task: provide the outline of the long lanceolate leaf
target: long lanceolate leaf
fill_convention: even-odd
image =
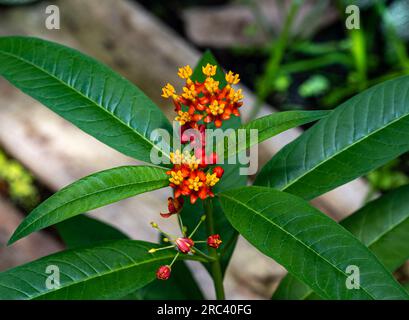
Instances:
[[[102,242],[129,239],[129,237],[113,226],[104,222],[88,216],[86,215],[79,215],[59,223],[55,226],[65,245],[70,249],[79,247],[95,245]]]
[[[152,254],[147,251],[156,245],[140,241],[128,240],[118,240],[116,241],[103,243],[96,246],[64,251],[12,269],[0,274],[0,299],[111,299],[120,298],[146,285],[155,279],[155,271],[161,265],[165,265],[170,263],[175,254],[175,250],[164,250]],[[47,278],[55,275],[56,266],[59,271],[60,287],[54,288],[47,284]],[[53,274],[47,273],[47,267],[52,266]]]
[[[168,177],[165,169],[147,166],[126,166],[107,170],[93,174],[77,181],[61,190],[45,201],[32,211],[28,217],[21,223],[8,243],[11,244],[25,236],[31,233],[65,220],[74,216],[118,201],[138,194],[168,186]]]
[[[58,44],[34,38],[20,37],[2,37],[0,41],[0,74],[18,88],[86,132],[108,145],[127,155],[146,162],[150,162],[150,151],[157,146],[149,139],[153,130],[160,128],[171,130],[170,124],[157,106],[140,90],[124,78],[120,76],[104,65],[89,57],[77,51]]]
[[[409,76],[405,76],[378,85],[358,95],[346,102],[296,140],[285,147],[268,162],[261,171],[256,180],[256,184],[271,187],[297,195],[307,199],[311,199],[370,171],[409,150]]]
[[[368,204],[344,220],[339,223],[349,231],[371,250],[389,271],[394,271],[406,261],[409,257],[409,186],[405,186],[391,192],[384,196]],[[312,293],[313,291],[306,285],[299,281],[289,274],[282,281],[279,287],[274,294],[273,299],[277,299],[281,300],[286,299],[308,299],[315,298]]]
[[[228,144],[226,140],[225,145],[226,145],[224,153],[225,158],[228,158],[249,148],[289,129],[296,127],[319,120],[329,115],[331,111],[325,110],[318,110],[316,111],[288,111],[275,113],[259,118],[239,127],[238,130],[245,130],[245,134],[246,138],[245,143],[238,143],[236,148],[228,148]],[[257,139],[251,139],[251,130],[257,130]],[[236,138],[240,137],[235,130]]]
[[[277,190],[263,187],[249,187],[225,192],[220,194],[221,202],[225,213],[232,224],[245,238],[263,253],[274,259],[300,280],[306,283],[323,298],[332,299],[409,299],[408,295],[385,268],[366,247],[347,231],[334,221],[316,209],[300,198]],[[359,266],[360,274],[360,289],[348,289],[346,285],[347,275],[346,270],[349,265]]]

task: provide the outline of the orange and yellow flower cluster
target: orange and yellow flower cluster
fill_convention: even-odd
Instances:
[[[208,170],[207,165],[203,168],[202,162],[193,155],[189,153],[181,154],[178,149],[175,153],[171,153],[170,155],[173,166],[171,170],[167,171],[167,173],[170,177],[169,179],[170,185],[174,190],[174,195],[176,199],[182,196],[190,196],[190,201],[193,205],[197,200],[199,198],[203,200],[210,196],[213,197],[212,187],[218,183],[224,172],[223,167],[217,166]]]
[[[172,98],[177,115],[175,119],[183,126],[196,128],[199,121],[203,120],[204,123],[214,123],[216,127],[221,127],[223,121],[230,119],[231,115],[240,116],[239,109],[242,105],[243,94],[241,89],[236,90],[231,87],[240,82],[239,75],[230,71],[225,76],[227,84],[224,88],[220,88],[220,82],[213,79],[217,71],[217,66],[208,64],[202,67],[202,72],[206,77],[204,82],[200,82],[191,80],[193,72],[190,66],[180,68],[178,74],[181,78],[187,80],[180,95],[176,94],[175,88],[169,83],[162,89],[162,97],[167,98]]]
[[[223,174],[223,169],[220,167],[208,168],[218,161],[215,152],[208,156],[205,153],[205,130],[207,124],[212,123],[217,127],[221,127],[224,120],[228,120],[232,115],[236,116],[240,115],[239,109],[242,105],[243,94],[241,89],[236,90],[231,86],[240,83],[239,75],[230,71],[225,76],[227,85],[222,88],[219,81],[215,80],[217,65],[208,64],[201,69],[206,79],[202,82],[191,80],[193,72],[190,66],[179,68],[178,76],[187,81],[180,95],[176,94],[175,88],[169,82],[162,90],[162,97],[167,98],[172,98],[177,115],[175,119],[180,123],[182,135],[181,140],[182,144],[189,143],[196,148],[193,156],[189,153],[181,153],[178,149],[170,155],[173,168],[167,172],[169,176],[170,186],[174,189],[175,199],[169,200],[169,212],[161,215],[168,216],[179,211],[174,204],[177,199],[182,196],[189,196],[192,204],[199,198],[203,200],[209,197],[213,197],[212,187],[219,181]],[[190,139],[185,137],[184,133],[190,128],[198,130],[201,139]]]

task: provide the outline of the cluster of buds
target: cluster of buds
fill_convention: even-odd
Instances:
[[[175,237],[161,230],[157,224],[153,222],[151,224],[153,228],[157,229],[166,236],[163,241],[171,244],[167,246],[159,248],[153,248],[149,250],[149,253],[154,253],[161,250],[170,249],[175,249],[178,251],[171,264],[169,265],[160,266],[156,273],[157,279],[162,280],[167,280],[171,274],[171,270],[172,266],[177,259],[180,254],[194,254],[198,252],[203,255],[199,249],[195,247],[195,244],[202,243],[207,243],[208,246],[217,249],[221,245],[222,241],[219,235],[217,234],[209,236],[206,241],[194,241],[192,238],[206,217],[202,215],[200,221],[191,234],[188,237],[184,231],[183,236],[179,237]]]
[[[183,91],[180,95],[176,94],[175,88],[169,83],[162,89],[162,97],[172,99],[175,106],[175,111],[177,114],[175,120],[179,122],[181,126],[186,126],[196,128],[198,121],[203,120],[204,123],[214,123],[216,127],[221,127],[223,121],[230,119],[231,115],[240,116],[239,109],[242,105],[243,94],[241,89],[237,90],[233,89],[232,86],[238,84],[240,80],[239,75],[232,72],[227,73],[225,77],[227,84],[224,88],[220,88],[220,82],[214,79],[217,69],[215,65],[208,64],[202,68],[202,72],[206,77],[204,82],[193,81],[191,78],[193,72],[190,66],[186,66],[179,69],[178,76],[186,80]],[[185,106],[186,111],[182,110]]]
[[[176,249],[177,253],[171,264],[162,266],[158,269],[156,274],[158,279],[165,280],[170,277],[172,266],[180,254],[198,254],[206,256],[195,245],[199,243],[207,243],[208,247],[216,249],[221,245],[222,241],[218,234],[209,235],[206,241],[194,241],[192,237],[204,220],[204,216],[190,235],[186,235],[186,230],[180,214],[184,203],[184,197],[188,197],[193,205],[199,198],[203,200],[209,197],[214,197],[212,189],[222,177],[224,172],[223,168],[215,165],[217,161],[216,153],[206,154],[206,142],[205,131],[208,124],[213,123],[218,128],[222,126],[223,121],[230,119],[231,115],[240,116],[239,109],[242,105],[243,94],[241,89],[236,90],[231,87],[239,83],[239,75],[230,71],[225,76],[227,85],[221,88],[220,83],[214,77],[217,71],[217,66],[209,64],[201,68],[206,80],[202,82],[191,80],[193,72],[189,65],[179,69],[178,75],[186,81],[183,91],[179,96],[174,87],[168,83],[162,90],[162,97],[173,99],[176,115],[175,120],[179,122],[181,129],[181,144],[189,144],[191,151],[182,152],[178,150],[169,154],[173,167],[166,172],[169,176],[169,186],[173,188],[174,197],[168,198],[168,213],[161,213],[162,217],[167,218],[175,214],[178,216],[179,222],[183,235],[182,237],[174,237],[161,231],[156,223],[152,223],[153,227],[159,230],[166,236],[163,240],[172,244],[161,248],[154,248],[148,251],[153,253],[159,250],[170,249]],[[192,137],[188,135],[189,129],[193,129],[200,134]]]

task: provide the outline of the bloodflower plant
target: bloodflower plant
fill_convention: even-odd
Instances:
[[[199,253],[204,257],[208,257],[198,249],[194,247],[195,243],[191,238],[199,227],[205,216],[204,215],[190,236],[186,236],[184,225],[180,214],[184,203],[184,196],[190,198],[190,203],[195,204],[198,198],[204,200],[215,195],[211,190],[222,178],[224,170],[221,166],[210,166],[217,163],[217,156],[214,152],[208,157],[206,153],[206,140],[205,133],[207,124],[214,122],[215,127],[221,127],[223,121],[229,120],[232,115],[240,116],[238,108],[242,106],[241,100],[243,96],[240,89],[236,91],[232,86],[240,83],[239,75],[230,71],[225,76],[227,85],[220,89],[220,82],[212,78],[216,75],[217,65],[207,64],[201,67],[205,80],[201,82],[191,80],[193,72],[189,65],[180,68],[178,74],[180,78],[185,79],[186,82],[181,95],[177,95],[174,87],[168,83],[162,90],[162,97],[173,99],[176,114],[175,120],[181,124],[181,144],[201,145],[192,153],[178,150],[170,153],[170,159],[173,165],[172,169],[166,172],[169,177],[170,186],[174,191],[174,198],[168,198],[168,213],[161,213],[162,217],[167,218],[174,214],[178,215],[180,225],[184,237],[168,237],[163,239],[167,242],[171,241],[175,244],[158,249],[153,248],[148,251],[152,253],[160,250],[177,248],[178,252],[170,265],[158,267],[157,278],[161,280],[168,280],[172,266],[180,254]],[[200,241],[207,243],[210,248],[218,249],[222,242],[219,235],[209,235],[207,241]],[[199,130],[199,139],[187,139],[184,135],[185,131],[190,128]],[[170,270],[166,273],[167,277],[163,277],[163,269]],[[158,228],[157,223],[152,223],[153,227]],[[202,119],[204,124],[198,124]],[[183,111],[184,107],[188,111]]]
[[[313,206],[311,200],[383,165],[409,150],[409,77],[405,76],[387,81],[365,91],[331,111],[291,111],[272,113],[241,125],[241,114],[253,107],[250,102],[243,105],[243,90],[238,88],[239,76],[231,71],[224,73],[209,51],[204,54],[194,69],[188,66],[180,68],[178,74],[185,82],[179,93],[165,80],[162,95],[175,110],[175,119],[180,125],[180,135],[173,134],[172,125],[161,110],[137,87],[99,62],[73,49],[40,39],[24,37],[0,37],[0,75],[14,85],[87,133],[125,155],[147,164],[116,167],[92,174],[70,184],[41,203],[23,220],[9,240],[9,245],[37,231],[54,225],[67,249],[0,273],[0,299],[131,299],[135,297],[149,299],[205,299],[186,261],[201,263],[209,273],[218,299],[225,299],[223,280],[239,235],[263,254],[279,263],[289,272],[274,293],[273,299],[409,299],[408,293],[392,275],[409,257],[409,186],[403,186],[366,204],[338,223]],[[115,202],[162,188],[154,197],[139,197],[127,203],[136,219],[155,220],[152,224],[159,243],[131,239],[117,228],[82,214]],[[288,129],[313,122],[318,122],[266,162],[253,178],[251,187],[242,170],[246,166],[236,160],[250,148]],[[231,132],[225,137],[238,142],[244,133],[244,143],[231,144],[233,149],[215,154],[205,132],[213,128]],[[168,150],[163,147],[157,130],[167,132],[179,143]],[[49,286],[50,266],[59,273],[59,286]],[[162,154],[170,163],[156,163],[151,154]],[[258,142],[246,138],[250,130],[258,130]],[[192,138],[190,128],[199,133]],[[246,269],[243,264],[239,270],[245,275]],[[155,199],[149,206],[146,199]],[[247,264],[256,263],[247,258]]]

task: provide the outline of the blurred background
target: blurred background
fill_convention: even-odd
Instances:
[[[176,74],[178,67],[188,64],[194,66],[203,51],[210,48],[222,67],[240,73],[246,97],[243,109],[243,122],[272,112],[300,109],[332,109],[356,94],[377,83],[409,73],[409,0],[363,0],[359,1],[335,0],[115,0],[62,0],[48,1],[0,0],[0,35],[30,35],[55,41],[78,49],[103,62],[136,84],[171,117],[173,109],[166,100],[161,99],[161,87],[168,82],[182,85]],[[36,205],[64,186],[90,173],[119,165],[137,163],[93,139],[0,79],[0,271],[62,249],[63,245],[56,232],[52,229],[37,233],[8,248],[4,245],[21,220]],[[361,179],[356,180],[314,200],[313,204],[338,221],[378,195],[409,182],[409,155],[403,156]],[[256,251],[245,240],[240,239],[225,280],[228,298],[256,299],[269,298],[285,272],[283,268]],[[155,241],[157,236],[149,227],[149,221],[158,219],[158,213],[165,210],[169,190],[165,189],[132,198],[90,213],[95,217],[115,225],[134,238]],[[305,127],[288,131],[262,144],[259,149],[259,165],[265,163],[278,150],[309,127]],[[360,7],[360,29],[348,30],[345,26],[347,5],[353,4]],[[45,23],[48,5],[58,5],[61,20],[60,30],[47,30]],[[205,272],[198,264],[191,265],[209,297],[213,294]],[[405,265],[395,276],[406,280],[408,272]],[[165,228],[173,228],[173,222],[161,220]]]

